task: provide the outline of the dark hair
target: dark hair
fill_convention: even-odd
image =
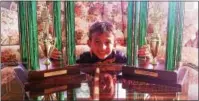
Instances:
[[[100,33],[109,32],[107,33],[113,32],[113,26],[110,22],[104,21],[100,21],[102,22],[96,22],[90,27],[89,32],[89,36],[88,34],[89,37],[89,41],[92,37],[92,34],[95,33]]]

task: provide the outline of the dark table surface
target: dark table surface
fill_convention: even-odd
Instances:
[[[115,72],[111,73],[109,72],[105,72],[100,74],[99,78],[100,80],[101,75],[108,74],[109,74],[113,77],[115,81],[114,86],[114,94],[113,99],[116,100],[125,100],[129,99],[130,100],[134,99],[143,100],[171,100],[175,99],[176,100],[180,100],[185,99],[185,98],[182,92],[178,92],[172,91],[173,87],[166,87],[163,85],[158,85],[147,83],[139,82],[122,78],[122,73],[120,72]],[[74,83],[51,87],[52,88],[45,89],[38,91],[27,91],[28,95],[29,95],[30,99],[40,96],[44,99],[48,99],[50,98],[49,96],[51,95],[51,98],[56,99],[56,93],[60,92],[64,92],[65,98],[67,98],[67,96],[71,96],[68,94],[70,93],[72,88],[74,92],[75,90],[75,94],[74,94],[78,101],[79,100],[92,100],[91,96],[92,94],[91,89],[95,88],[93,84],[92,86],[92,82],[94,85],[94,82],[96,75],[85,73],[81,71],[81,74],[86,75],[84,79],[82,79],[80,83]],[[143,68],[159,70],[164,70],[164,64],[163,62],[159,62],[154,68],[154,66],[150,64],[146,67],[141,67]],[[60,68],[59,61],[53,61],[48,67],[48,69],[53,69]],[[40,69],[42,70],[46,70],[46,68],[44,64],[42,58],[40,61]],[[110,82],[105,77],[105,81],[109,86]],[[99,90],[103,91],[102,90],[101,86],[97,86]],[[100,94],[95,98],[97,99],[101,98]],[[132,86],[129,84],[134,84],[132,83],[137,83],[136,85]],[[59,82],[63,82],[61,81],[56,81],[53,83]],[[109,96],[109,94],[106,95]]]
[[[188,100],[188,99],[187,95],[183,92],[176,92],[171,90],[175,88],[170,87],[166,87],[163,85],[157,85],[143,82],[139,82],[134,80],[130,80],[122,77],[122,73],[118,69],[113,72],[101,72],[98,76],[98,80],[102,81],[102,83],[98,83],[98,87],[100,94],[94,98],[98,99],[102,98],[101,93],[104,93],[105,97],[109,96],[110,94],[102,92],[103,86],[99,86],[103,83],[108,85],[112,84],[111,83],[109,79],[106,79],[110,76],[102,76],[105,75],[110,74],[113,79],[114,83],[114,88],[113,99],[116,100],[130,100],[134,99],[141,100],[171,100],[175,99],[180,100]],[[58,85],[51,87],[42,88],[44,89],[35,90],[39,87],[35,86],[32,86],[32,89],[36,89],[33,91],[27,91],[25,92],[27,96],[26,99],[32,99],[38,97],[39,97],[44,100],[49,100],[51,95],[51,99],[56,99],[56,95],[60,92],[64,92],[64,96],[66,100],[67,99],[71,100],[71,96],[76,97],[78,101],[79,100],[92,100],[91,95],[93,94],[91,89],[95,88],[93,84],[97,75],[96,75],[89,73],[85,73],[85,71],[80,71],[80,76],[75,77],[70,80],[71,82],[74,81],[75,83],[67,83],[63,85]],[[161,70],[165,70],[164,66],[164,62],[159,62],[155,67],[155,68],[150,64],[146,67],[139,67],[141,68],[150,69]],[[53,61],[49,66],[48,70],[58,69],[56,68],[64,67],[66,66],[60,65],[59,66],[60,61]],[[41,59],[40,62],[40,71],[46,70],[46,68],[44,64],[44,59]],[[59,81],[56,81],[57,79],[51,82],[53,84],[57,84],[66,83],[63,81],[59,79],[63,79],[63,77],[61,78],[58,77]],[[17,70],[21,68],[23,66],[21,65],[17,65],[19,66],[15,66]],[[122,64],[120,65],[116,65],[116,67],[124,66]],[[29,81],[24,79],[22,82],[23,83],[27,81],[27,82]],[[100,79],[104,77],[105,77],[104,80]],[[182,86],[182,90],[183,88],[187,86]],[[18,71],[16,74],[19,75]],[[74,91],[74,93],[70,92]],[[109,66],[108,64],[106,67]]]

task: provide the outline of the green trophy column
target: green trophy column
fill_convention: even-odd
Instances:
[[[36,1],[28,1],[27,4],[28,9],[27,12],[28,21],[27,19],[28,27],[27,25],[28,32],[27,30],[28,36],[28,54],[29,54],[28,58],[29,62],[29,66],[31,69],[32,70],[39,70],[39,66],[38,53],[38,43],[37,28],[37,20],[36,9],[37,11],[36,5]]]
[[[183,24],[184,20],[184,2],[177,2],[177,4],[176,11],[177,9],[176,15],[177,13],[176,20],[176,32],[174,33],[176,33],[175,37],[176,35],[175,40],[175,45],[174,43],[175,47],[174,48],[175,53],[174,57],[175,55],[175,60],[174,67],[177,68],[179,67],[179,63],[181,60],[181,55],[182,41],[183,28],[184,22]]]
[[[61,25],[61,5],[60,1],[54,1],[53,4],[53,11],[54,25],[54,30],[56,38],[56,49],[57,47],[60,52],[62,49],[62,40]]]
[[[74,1],[66,1],[65,4],[65,9],[66,15],[65,13],[66,27],[66,36],[67,42],[66,46],[67,62],[68,65],[74,65],[76,60],[75,59],[75,22],[74,7]],[[68,90],[67,93],[67,100],[72,101],[76,100],[76,97],[75,90]]]
[[[27,9],[26,4],[26,2],[24,1],[19,1],[18,4],[19,10],[18,12],[19,20],[18,24],[19,22],[19,26],[20,40],[20,52],[22,64],[24,65],[27,70],[28,68],[28,49],[27,46],[28,48],[27,40],[28,42],[27,37],[27,24],[25,18],[26,20],[26,7]]]
[[[141,47],[146,44],[147,27],[148,13],[148,3],[147,1],[143,1],[141,2],[140,3],[140,11],[139,9],[135,10],[138,12],[139,10],[139,22],[137,22],[139,27],[138,30],[139,28],[138,36],[137,34],[137,39],[135,40],[138,40],[138,47],[135,48],[139,48],[137,50],[139,50],[140,46]],[[142,94],[134,92],[134,99],[137,100],[144,100],[139,98],[144,98],[145,94],[144,93]],[[138,59],[138,55],[136,54],[138,54],[136,51],[135,55],[137,56],[136,58],[139,63]],[[138,6],[136,7],[139,7],[139,3]],[[139,69],[139,66],[138,67]]]
[[[139,48],[147,43],[145,41],[147,40],[145,40],[147,33],[147,25],[148,11],[148,5],[146,4],[149,4],[145,1],[141,2],[140,3],[140,20],[138,21],[140,21],[139,25],[140,23],[139,28]]]
[[[67,32],[66,30],[67,38],[67,50],[68,64],[71,65],[75,64],[75,22],[74,7],[74,1],[67,1],[66,4],[67,2],[66,7],[66,28]]]
[[[60,1],[54,1],[53,4],[53,15],[54,21],[53,19],[54,23],[54,30],[56,39],[56,43],[55,44],[57,45],[55,45],[57,49],[61,52],[62,52],[62,39],[61,24],[61,5]],[[58,99],[56,99],[60,101],[61,100],[65,100],[64,97],[64,92],[60,92],[56,94]],[[63,65],[63,61],[62,61],[63,59],[60,61],[60,67],[61,69]],[[61,57],[63,58],[63,56]]]
[[[137,53],[138,49],[138,41],[139,27],[139,16],[140,6],[140,2],[136,1],[135,4],[135,18],[134,27],[135,25],[134,29],[133,44],[133,66],[138,67],[138,57]]]
[[[169,8],[168,12],[169,12],[168,16],[168,20],[167,33],[167,40],[166,55],[166,66],[165,66],[167,70],[172,71],[174,70],[174,63],[175,61],[173,57],[174,55],[174,46],[175,30],[175,26],[176,26],[175,22],[176,18],[175,20],[176,16],[176,2],[169,2]]]
[[[30,70],[38,70],[40,69],[39,65],[38,50],[38,38],[37,34],[38,36],[37,27],[37,17],[36,13],[37,15],[36,10],[37,10],[36,5],[36,1],[27,1],[27,16],[26,14],[27,20],[26,19],[27,23],[27,33],[28,39],[27,37],[28,43],[28,66]],[[36,97],[38,98],[34,99],[35,100],[41,100],[41,97]]]
[[[128,3],[128,14],[127,18],[128,16],[127,30],[127,65],[133,66],[132,65],[132,43],[133,41],[132,42],[133,30],[132,32],[133,28],[133,12],[134,8],[133,10],[134,6],[133,8],[134,2],[130,1]]]
[[[133,35],[134,25],[135,15],[134,17],[135,11],[135,2],[133,1],[129,1],[128,4],[128,14],[127,18],[128,16],[127,31],[127,65],[132,66],[134,66],[134,61],[132,61],[134,58],[134,50],[133,52],[134,46],[134,40],[133,42],[134,38]],[[132,90],[127,90],[126,93],[126,97],[127,101],[129,101],[133,100],[134,96],[134,91]]]

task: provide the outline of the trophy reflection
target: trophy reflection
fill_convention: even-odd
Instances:
[[[153,59],[152,60],[152,65],[157,65],[157,58],[156,58],[158,54],[161,43],[160,34],[155,33],[153,34],[152,35],[149,41],[150,49]]]

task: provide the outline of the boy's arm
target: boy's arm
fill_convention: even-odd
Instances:
[[[146,45],[142,46],[138,51],[138,58],[142,56],[143,57],[145,57],[151,59],[150,48]],[[121,51],[116,51],[116,61],[114,62],[119,63],[127,63],[127,58],[125,54]]]
[[[78,59],[77,58],[76,63],[91,63],[91,57],[89,52],[84,52],[84,53],[80,55]]]
[[[51,54],[50,58],[53,59],[57,60],[61,59],[61,55],[62,53],[56,48],[55,47]]]
[[[138,58],[141,57],[146,57],[150,59],[151,58],[150,47],[147,45],[143,45],[138,51]]]
[[[41,45],[40,44],[38,49],[39,51],[39,58],[43,58],[44,56],[44,54],[43,49]]]

